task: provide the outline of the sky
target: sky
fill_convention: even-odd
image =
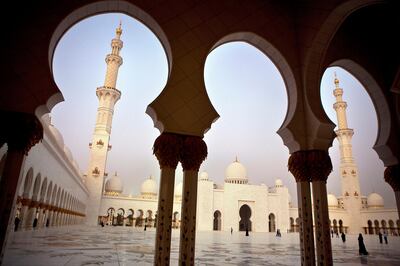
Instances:
[[[110,143],[113,147],[108,156],[106,173],[112,174],[117,171],[124,184],[124,194],[136,195],[140,193],[140,186],[149,175],[153,175],[158,183],[160,172],[158,162],[152,152],[153,143],[160,133],[153,125],[152,119],[145,113],[147,105],[155,99],[165,86],[168,76],[168,65],[166,55],[157,37],[143,24],[128,16],[121,14],[107,14],[92,17],[84,20],[74,26],[63,36],[56,49],[53,60],[53,74],[57,85],[63,94],[65,101],[55,106],[51,112],[52,122],[64,136],[64,142],[71,150],[83,173],[87,171],[89,152],[88,144],[91,140],[94,129],[98,100],[95,93],[96,88],[103,85],[106,71],[105,57],[111,50],[110,44],[120,20],[122,21],[124,47],[121,52],[124,62],[119,71],[117,87],[122,93],[121,99],[117,102],[114,113]],[[233,42],[218,47],[209,54],[205,63],[204,76],[207,92],[220,117],[206,134],[204,139],[208,147],[208,156],[199,171],[206,171],[215,183],[222,185],[226,167],[237,158],[246,167],[249,183],[273,186],[276,178],[280,178],[288,188],[296,205],[296,187],[294,177],[287,171],[288,150],[276,132],[283,122],[287,108],[287,95],[283,80],[277,69],[267,56],[251,45],[241,42]],[[387,207],[395,207],[394,193],[389,185],[383,181],[384,166],[372,148],[377,135],[377,119],[372,102],[364,88],[351,74],[340,68],[328,68],[324,74],[321,84],[321,100],[327,114],[332,121],[336,122],[336,114],[332,107],[335,99],[332,93],[334,86],[333,79],[335,70],[344,91],[344,99],[348,104],[347,112],[349,125],[355,132],[353,139],[353,153],[359,168],[361,189],[363,196],[375,191],[383,196]],[[329,151],[332,161],[334,170],[328,178],[328,192],[340,195],[339,160],[338,142],[335,140]],[[182,182],[182,168],[178,165],[175,183]]]

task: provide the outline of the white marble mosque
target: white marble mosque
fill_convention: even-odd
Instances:
[[[106,57],[107,71],[104,86],[96,89],[99,105],[95,129],[90,147],[90,159],[87,173],[83,175],[67,146],[65,146],[62,135],[52,124],[48,115],[43,116],[41,120],[44,130],[43,141],[34,146],[27,157],[23,172],[23,178],[19,185],[15,216],[20,220],[15,225],[17,231],[13,236],[15,243],[11,245],[11,254],[21,254],[28,246],[20,242],[21,236],[33,228],[38,229],[69,224],[105,225],[105,229],[99,226],[87,233],[79,226],[71,232],[63,231],[54,237],[38,231],[29,237],[43,237],[48,241],[44,244],[57,248],[58,236],[65,242],[67,238],[74,242],[75,233],[90,234],[87,239],[97,238],[97,230],[102,230],[113,236],[112,230],[123,230],[115,226],[130,227],[134,235],[139,236],[145,226],[153,238],[157,217],[159,187],[153,175],[143,180],[139,195],[124,195],[123,181],[116,173],[109,178],[106,174],[106,157],[111,148],[109,144],[113,117],[115,104],[122,95],[116,88],[118,70],[123,61],[119,54],[123,46],[121,38],[122,30],[120,25],[111,44],[112,52]],[[216,231],[216,239],[230,237],[231,229],[235,235],[235,242],[245,241],[236,232],[248,230],[252,233],[275,232],[279,229],[282,233],[299,232],[299,210],[292,202],[292,197],[282,180],[276,179],[275,184],[253,184],[247,175],[246,168],[237,158],[225,168],[224,184],[218,184],[204,171],[198,175],[197,211],[196,228],[201,238],[212,231]],[[337,113],[338,124],[337,137],[340,143],[341,168],[341,186],[342,190],[340,195],[328,194],[328,199],[330,226],[333,232],[352,234],[376,234],[383,231],[394,237],[400,234],[400,222],[396,208],[385,208],[382,196],[376,193],[365,196],[360,189],[357,165],[352,155],[351,139],[354,131],[348,127],[346,117],[346,102],[342,100],[343,90],[339,85],[339,80],[335,77],[334,95],[336,99],[334,106]],[[182,193],[182,182],[174,188],[172,228],[181,227]],[[199,239],[200,246],[196,246],[198,257],[196,261],[218,265],[214,256],[208,256],[219,244],[206,241],[208,246],[204,247]],[[140,251],[135,253],[132,263],[140,261],[151,263],[148,257],[153,251],[153,241],[147,246],[141,247],[137,238],[134,243]],[[54,252],[51,256],[56,256],[63,265],[75,265],[72,254],[82,254],[81,249],[75,249],[73,242],[67,251],[71,260],[67,263],[61,253]],[[221,255],[222,263],[235,262],[245,262],[244,257],[237,257],[228,262],[225,256]],[[249,250],[253,259],[264,252],[264,249]],[[5,265],[27,265],[22,262],[5,259]],[[106,258],[115,256],[101,251],[93,254],[93,261],[100,254]],[[293,257],[289,257],[286,266],[297,260],[298,252]],[[333,252],[340,257],[341,251],[333,244]],[[296,249],[295,241],[289,241],[287,245]],[[6,148],[1,148],[0,157],[5,154]],[[176,254],[177,247],[172,246],[172,254]],[[277,244],[279,250],[288,246]],[[223,254],[225,250],[221,249],[216,251]],[[130,239],[124,239],[131,246]],[[225,246],[228,251],[233,246]],[[141,253],[143,257],[134,257]],[[32,254],[27,251],[27,258]],[[284,252],[279,254],[288,255]]]

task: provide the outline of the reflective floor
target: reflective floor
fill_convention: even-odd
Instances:
[[[4,265],[22,266],[33,265],[126,265],[152,265],[153,259],[155,230],[151,228],[144,232],[142,228],[73,226],[62,228],[54,228],[31,232],[18,232],[13,235],[4,258]],[[229,232],[198,232],[196,246],[196,265],[300,265],[299,237],[297,233],[283,234],[281,238],[277,238],[273,233],[251,233],[247,238],[243,232],[230,234]],[[370,256],[359,256],[357,236],[347,235],[347,243],[342,243],[341,238],[332,238],[334,265],[400,265],[400,237],[388,237],[389,244],[379,244],[378,237],[364,235],[364,241]],[[178,265],[179,231],[174,229],[172,239],[171,265]]]

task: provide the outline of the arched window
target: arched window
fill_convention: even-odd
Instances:
[[[221,212],[218,210],[217,209],[214,213],[213,226],[213,230],[216,231],[220,231],[221,229]]]

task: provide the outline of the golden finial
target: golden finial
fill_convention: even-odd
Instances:
[[[121,25],[122,27],[122,23],[120,20],[119,26],[116,30],[117,37],[120,38],[120,37],[122,33],[122,29]]]
[[[339,88],[339,80],[337,79],[336,70],[334,73],[334,77],[335,77],[334,81],[336,88]]]

